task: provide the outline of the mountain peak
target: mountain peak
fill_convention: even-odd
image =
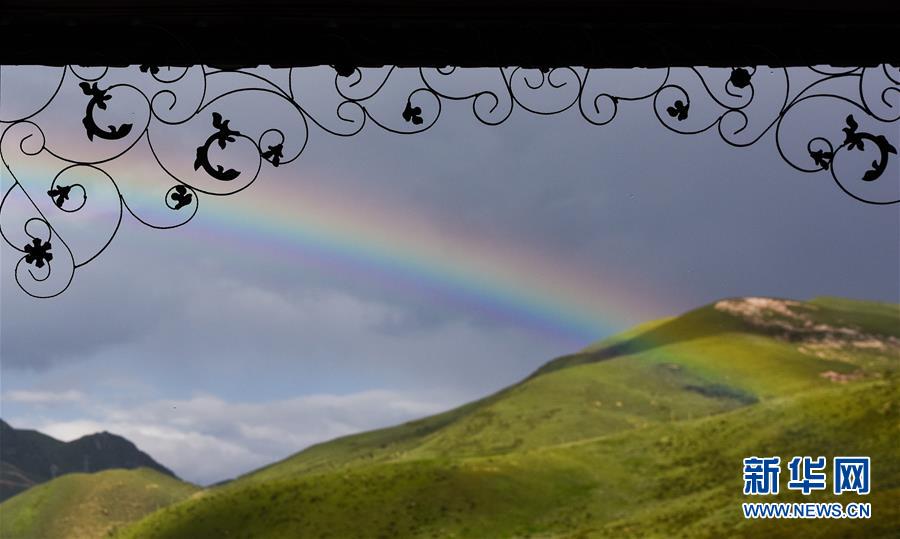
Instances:
[[[129,440],[119,435],[105,431],[86,435],[70,442],[63,442],[34,430],[16,429],[1,419],[2,441],[0,445],[0,469],[10,471],[8,475],[14,475],[18,480],[0,482],[0,502],[33,485],[44,482],[64,474],[78,472],[89,473],[112,469],[131,469],[143,467],[152,469],[175,478],[173,471],[160,464]]]
[[[676,316],[642,324],[625,332],[600,341],[579,352],[554,359],[538,369],[531,377],[537,376],[568,367],[642,353],[667,346],[728,333],[754,334],[794,343],[802,353],[822,358],[839,357],[841,350],[876,348],[883,351],[900,350],[900,309],[897,305],[832,297],[822,297],[807,301],[773,297],[744,296],[723,299]]]

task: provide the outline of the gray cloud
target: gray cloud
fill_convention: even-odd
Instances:
[[[367,429],[391,425],[440,411],[457,401],[449,394],[396,392],[374,389],[346,395],[317,394],[282,400],[248,402],[237,400],[228,401],[209,395],[199,395],[188,399],[153,401],[134,407],[113,407],[106,403],[94,402],[84,403],[81,418],[67,421],[14,416],[12,425],[27,424],[59,439],[71,440],[86,434],[106,430],[126,437],[185,479],[202,484],[216,482],[284,458],[311,444]]]

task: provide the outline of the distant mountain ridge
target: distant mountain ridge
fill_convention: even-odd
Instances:
[[[174,478],[175,474],[123,437],[107,432],[91,434],[69,442],[64,442],[34,430],[17,429],[0,419],[0,501],[5,500],[37,484],[45,482],[64,474],[80,472],[95,472],[112,469],[132,469],[142,467],[149,468]]]

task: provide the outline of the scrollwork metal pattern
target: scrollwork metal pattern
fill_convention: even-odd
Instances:
[[[12,179],[0,204],[0,235],[21,254],[15,268],[15,280],[28,295],[41,298],[55,297],[71,284],[75,271],[95,259],[111,244],[126,212],[148,227],[166,229],[183,225],[197,214],[200,195],[221,196],[237,193],[255,182],[264,166],[278,167],[295,161],[306,148],[310,125],[334,136],[349,137],[361,132],[368,121],[393,134],[415,134],[430,129],[438,120],[445,102],[469,101],[474,118],[489,127],[504,123],[517,108],[535,115],[554,115],[573,111],[597,127],[611,124],[626,103],[649,102],[661,126],[681,135],[717,132],[720,139],[732,147],[752,146],[773,130],[776,153],[789,166],[801,172],[825,174],[847,195],[866,204],[885,205],[900,203],[896,140],[900,115],[900,69],[887,65],[844,69],[737,67],[730,70],[691,68],[634,71],[630,76],[642,77],[642,90],[625,92],[607,88],[603,70],[567,67],[529,69],[517,67],[477,70],[487,81],[454,89],[466,70],[451,68],[359,68],[341,65],[328,68],[333,82],[334,116],[320,118],[305,106],[299,79],[315,70],[320,75],[325,67],[276,70],[222,70],[199,66],[165,69],[159,66],[144,65],[117,69],[70,66],[61,69],[57,86],[45,102],[10,117],[0,117],[0,159]],[[137,147],[151,156],[168,183],[159,200],[173,216],[157,223],[134,210],[107,166]],[[82,213],[96,195],[114,217],[91,249],[72,249],[58,224],[64,216]],[[47,111],[59,101],[73,102],[84,111],[78,136],[75,127],[67,127],[67,141],[80,137],[80,143],[49,143],[41,125],[47,126]],[[792,122],[796,111],[823,103],[829,112],[840,111],[839,121],[821,120],[838,135],[803,135],[810,122]],[[284,108],[277,126],[240,125],[236,117],[249,107],[260,109],[272,105]],[[162,147],[178,132],[196,142],[188,145],[194,157],[189,167],[180,166]],[[29,159],[46,158],[57,172],[49,182],[29,169]],[[888,197],[867,186],[887,184]],[[12,206],[28,217],[8,215]]]

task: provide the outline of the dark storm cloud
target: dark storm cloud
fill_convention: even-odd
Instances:
[[[3,369],[46,369],[59,362],[83,360],[112,346],[131,343],[143,336],[165,308],[165,303],[151,297],[132,302],[127,301],[137,293],[118,273],[98,263],[97,275],[99,287],[73,287],[72,292],[51,301],[39,301],[20,293],[14,283],[12,271],[15,265],[4,263],[2,274],[5,284],[0,292],[2,299],[0,314],[2,320],[0,351]]]
[[[825,293],[890,300],[897,298],[897,246],[891,241],[899,220],[895,209],[863,206],[843,196],[824,177],[796,174],[777,157],[770,139],[747,149],[732,149],[711,133],[682,137],[660,127],[646,102],[622,108],[614,124],[602,128],[590,125],[574,112],[541,118],[519,110],[499,128],[477,124],[466,106],[448,106],[435,129],[413,137],[388,135],[371,126],[355,138],[339,139],[312,128],[309,149],[299,162],[259,181],[286,183],[301,178],[323,178],[348,197],[361,197],[430,216],[443,229],[463,237],[486,234],[499,243],[524,244],[551,257],[596,270],[598,283],[610,275],[632,275],[642,286],[680,290],[669,310],[685,309],[727,294],[764,293],[805,297]],[[199,271],[191,262],[168,255],[165,246],[150,261],[160,259],[159,265],[118,272],[111,256],[78,274],[92,272],[102,286],[80,287],[49,305],[19,297],[12,288],[4,289],[5,309],[25,314],[5,319],[7,366],[44,366],[58,358],[86,356],[112,344],[133,341],[173,316],[179,300],[166,276],[172,267],[184,265],[180,286]],[[334,285],[316,274],[298,280],[295,273],[231,257],[225,262],[207,261],[202,280],[229,277],[277,290],[300,290]],[[460,315],[408,301],[371,327],[390,333],[434,328]],[[395,296],[345,282],[352,294],[390,305],[399,301]],[[105,323],[72,315],[88,304],[107,306]],[[134,308],[116,310],[114,298],[132,297]],[[314,111],[321,119],[331,112],[324,107]],[[239,196],[215,204],[240,204]],[[849,256],[833,258],[837,245]],[[880,264],[860,264],[853,261],[875,259]]]
[[[611,276],[631,275],[627,283],[662,291],[679,290],[661,300],[659,316],[729,295],[756,293],[802,297],[830,294],[889,300],[897,300],[897,210],[861,205],[842,195],[825,177],[797,174],[778,158],[769,136],[747,150],[729,147],[712,133],[693,136],[676,135],[659,126],[648,103],[623,105],[616,120],[607,127],[590,126],[574,110],[558,116],[540,117],[518,110],[499,128],[477,124],[466,104],[449,104],[433,130],[411,137],[389,135],[372,126],[356,137],[340,139],[311,128],[309,148],[298,162],[264,178],[260,182],[324,181],[347,196],[427,215],[442,229],[462,237],[485,235],[500,244],[524,245],[547,256],[595,271],[600,285]],[[5,317],[5,366],[41,368],[66,357],[87,357],[111,346],[141,340],[161,327],[171,327],[179,311],[194,308],[184,302],[215,304],[216,297],[194,298],[218,280],[252,283],[297,299],[307,290],[327,289],[336,283],[320,274],[289,272],[229,253],[205,252],[202,268],[186,242],[176,251],[168,238],[141,268],[116,268],[134,247],[126,244],[78,273],[78,280],[92,279],[52,302],[34,302],[4,286],[4,313],[22,313]],[[461,317],[477,325],[494,325],[475,314],[443,309],[367,287],[364,283],[340,282],[350,295],[385,306],[385,314],[367,330],[394,335],[437,328]],[[757,98],[762,105],[777,105],[778,95]],[[202,335],[202,321],[193,320],[191,335]],[[324,121],[332,113],[325,105],[314,111]],[[313,86],[306,88],[320,101],[327,92]],[[240,195],[210,204],[240,204]],[[119,234],[118,242],[127,242],[133,226]],[[824,132],[829,131],[828,114],[820,121]],[[77,316],[91,304],[92,316]],[[836,247],[847,255],[834,257]],[[124,297],[130,308],[120,308]]]
[[[670,308],[675,312],[727,295],[757,293],[805,298],[825,293],[897,302],[898,249],[896,233],[900,214],[895,207],[878,207],[861,204],[844,195],[827,174],[800,174],[779,158],[771,132],[750,148],[732,148],[712,132],[690,137],[669,132],[659,125],[647,102],[621,108],[619,117],[607,127],[591,126],[575,113],[542,118],[519,112],[497,128],[478,125],[465,107],[448,108],[433,131],[409,138],[367,133],[357,146],[352,138],[309,153],[297,170],[329,170],[346,192],[425,212],[443,227],[463,235],[489,235],[499,243],[529,244],[551,257],[596,270],[599,283],[605,274],[635,275],[637,284],[659,290],[679,290]],[[811,125],[813,131],[839,138],[845,115],[841,110],[798,112],[798,122]],[[763,93],[758,97],[765,114],[747,130],[760,129],[776,112],[782,97]],[[884,182],[899,181],[896,161],[885,175]],[[398,146],[413,158],[392,160]],[[836,258],[835,248],[847,254]]]

